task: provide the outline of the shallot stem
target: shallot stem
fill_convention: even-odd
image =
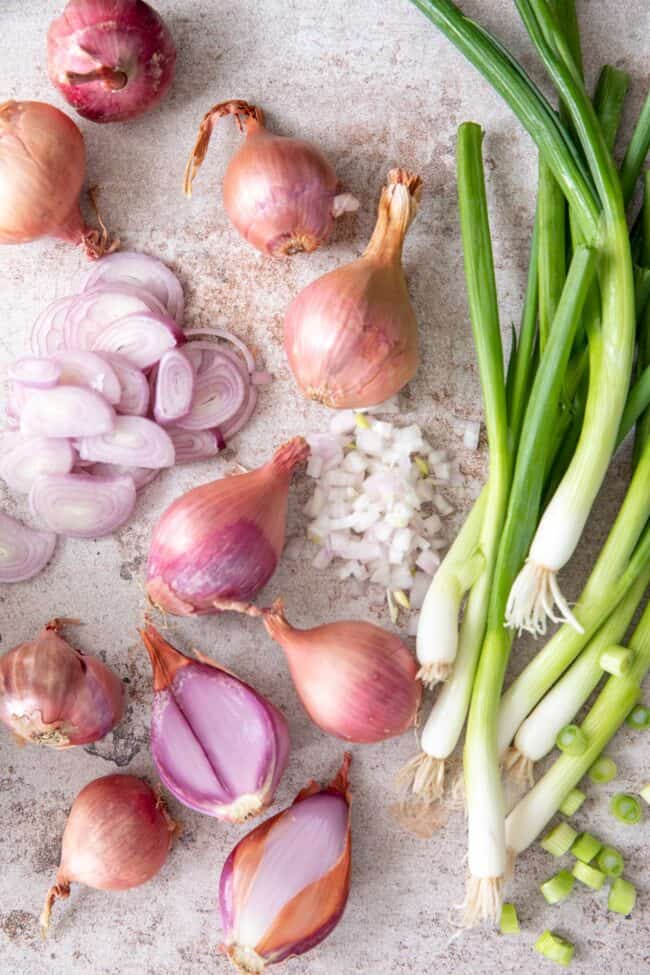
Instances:
[[[48,933],[52,908],[56,900],[69,897],[70,893],[70,884],[67,882],[59,882],[51,887],[47,893],[43,909],[40,918],[41,937],[45,939]]]
[[[263,113],[260,108],[238,99],[233,99],[213,106],[204,116],[200,124],[196,141],[187,163],[184,175],[183,191],[188,198],[192,196],[192,185],[197,173],[205,158],[214,126],[219,119],[227,115],[233,115],[241,132],[245,131],[242,118],[246,120],[247,125],[251,120],[258,125],[263,125]]]
[[[257,618],[265,616],[265,611],[260,609],[253,604],[244,601],[223,599],[213,600],[213,605],[217,610],[222,612],[231,611]]]

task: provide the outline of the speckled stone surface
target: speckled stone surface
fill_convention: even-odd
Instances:
[[[373,225],[378,189],[389,167],[400,164],[421,172],[425,186],[421,212],[405,247],[405,264],[421,330],[423,366],[402,402],[438,445],[455,449],[467,482],[450,496],[460,516],[477,492],[485,471],[486,453],[464,451],[452,419],[481,417],[479,390],[464,295],[454,177],[455,128],[468,118],[484,125],[489,196],[504,333],[518,317],[523,291],[535,185],[535,152],[504,104],[406,0],[159,0],[179,48],[178,76],[170,96],[153,114],[131,124],[103,127],[77,119],[88,143],[88,181],[98,186],[101,214],[126,247],[150,252],[169,262],[185,283],[189,323],[230,327],[256,347],[276,381],[262,393],[254,421],[218,461],[167,472],[143,494],[131,523],[110,539],[62,542],[50,567],[33,582],[1,589],[0,635],[3,651],[27,638],[52,616],[77,616],[85,623],[71,636],[82,649],[100,654],[129,682],[128,714],[116,732],[94,746],[64,753],[17,746],[0,732],[0,967],[4,975],[192,975],[226,971],[215,904],[219,868],[244,829],[222,824],[170,802],[185,831],[160,875],[147,886],[118,895],[76,888],[68,901],[57,906],[49,941],[41,943],[37,921],[45,891],[55,875],[66,812],[79,788],[97,776],[119,770],[152,777],[147,731],[151,698],[149,664],[135,634],[144,609],[142,574],[152,523],[176,494],[240,463],[254,467],[291,434],[324,428],[328,412],[298,397],[282,355],[282,315],[293,295],[314,277],[359,254]],[[552,966],[531,951],[536,935],[549,926],[576,942],[575,975],[649,972],[648,826],[619,827],[606,810],[609,795],[621,787],[638,788],[650,775],[647,738],[625,729],[609,750],[620,765],[617,782],[594,788],[575,821],[618,847],[630,863],[628,875],[640,888],[633,919],[606,914],[606,894],[579,889],[561,908],[547,906],[536,888],[557,866],[539,847],[521,857],[509,897],[519,906],[522,935],[505,939],[486,929],[461,934],[448,923],[450,907],[462,900],[465,875],[465,822],[459,812],[428,842],[402,832],[389,814],[394,774],[415,750],[414,736],[354,750],[353,879],[348,909],[336,932],[316,951],[287,965],[289,975],[382,975],[436,971],[449,975],[551,971]],[[362,203],[359,214],[340,221],[329,246],[313,255],[273,263],[253,251],[232,230],[220,204],[220,175],[239,137],[232,124],[222,123],[189,202],[181,194],[182,171],[201,116],[211,104],[231,96],[259,102],[277,131],[309,137],[326,149],[344,184]],[[225,618],[172,622],[172,635],[184,648],[199,646],[269,695],[288,717],[294,748],[275,809],[285,806],[310,777],[326,779],[337,767],[343,748],[311,726],[296,700],[281,653],[253,621]],[[25,349],[30,324],[46,302],[66,293],[85,261],[72,247],[44,241],[0,251],[2,365]],[[67,108],[48,83],[45,62],[46,25],[63,4],[52,0],[4,0],[0,6],[0,98],[44,99]],[[647,40],[650,22],[646,0],[581,2],[589,80],[606,58],[633,75],[626,131],[648,84]],[[309,568],[307,547],[299,561],[284,561],[263,598],[284,594],[293,620],[301,625],[341,617],[383,618],[330,572]],[[562,579],[572,596],[609,525],[629,469],[624,450],[600,499],[582,548]],[[540,77],[513,5],[503,0],[467,0],[466,11],[480,15]],[[302,533],[306,478],[299,477],[291,495],[290,536]],[[524,641],[514,648],[513,672],[520,668],[531,648]],[[25,510],[1,489],[3,509],[20,515]]]

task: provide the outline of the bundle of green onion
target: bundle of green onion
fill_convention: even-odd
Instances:
[[[417,648],[425,683],[443,683],[421,737],[421,750],[400,775],[411,802],[433,804],[444,795],[446,766],[465,726],[464,768],[470,875],[464,909],[465,924],[500,919],[508,856],[524,851],[560,808],[574,813],[585,797],[576,786],[588,772],[593,782],[609,781],[617,772],[614,763],[600,754],[627,716],[646,712],[638,703],[641,683],[650,664],[650,609],[646,609],[628,643],[625,635],[650,582],[650,175],[646,171],[644,203],[630,230],[627,216],[650,144],[650,95],[646,100],[619,170],[612,157],[629,78],[620,70],[605,65],[592,100],[583,81],[578,25],[573,0],[515,0],[515,5],[560,101],[556,111],[504,46],[447,0],[412,0],[502,95],[537,144],[540,159],[538,197],[525,302],[507,367],[504,363],[478,124],[464,123],[457,134],[458,192],[469,309],[481,380],[489,454],[487,483],[432,583],[420,617]],[[633,468],[626,496],[576,606],[569,607],[556,576],[575,550],[615,450],[633,428],[635,437]],[[517,630],[544,636],[549,619],[562,626],[502,695],[506,666]],[[561,900],[577,880],[594,886],[612,873],[577,859],[573,874],[564,871],[545,884],[546,899]],[[504,766],[532,787],[506,818],[500,782]],[[533,764],[558,745],[562,753],[535,787],[531,785]],[[602,691],[583,721],[576,715],[602,680]],[[551,933],[539,949],[560,950]]]

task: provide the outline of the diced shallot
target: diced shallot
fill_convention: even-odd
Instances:
[[[50,437],[80,437],[100,435],[112,431],[115,420],[115,413],[105,398],[94,391],[82,387],[68,386],[58,386],[48,390],[34,390],[24,405],[20,417],[21,433],[26,436],[35,435]]]
[[[166,431],[152,421],[143,417],[126,415],[116,417],[113,429],[104,435],[84,437],[76,442],[81,460],[150,468],[160,468],[173,466],[175,457],[174,446]]]
[[[85,538],[95,538],[110,534],[123,524],[131,515],[136,501],[136,490],[132,477],[97,477],[87,474],[54,474],[40,476],[34,483],[30,492],[29,501],[33,515],[46,527],[55,532],[72,537]]]
[[[56,439],[34,436],[35,437],[20,438],[11,450],[3,454],[0,463],[0,476],[12,491],[25,494],[29,492],[35,479],[42,474],[70,472],[75,462],[76,453],[67,439]]]

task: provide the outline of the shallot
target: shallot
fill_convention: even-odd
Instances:
[[[309,398],[335,408],[360,408],[379,404],[395,394],[415,375],[419,361],[417,322],[410,301],[401,261],[404,238],[416,213],[421,191],[421,179],[403,168],[389,171],[386,186],[382,189],[377,222],[371,239],[363,255],[352,263],[332,271],[308,285],[291,303],[285,319],[285,350],[293,373],[303,393]]]
[[[283,604],[280,600],[263,613],[264,624],[270,636],[279,643],[285,653],[295,688],[307,713],[323,731],[350,742],[365,743],[377,742],[400,734],[414,726],[420,702],[422,687],[416,677],[417,665],[405,644],[395,635],[370,623],[359,621],[340,621],[302,630],[292,627],[285,618]]]
[[[272,802],[277,785],[287,765],[290,746],[286,721],[280,712],[254,689],[195,650],[196,661],[186,657],[168,643],[150,623],[140,634],[152,663],[155,696],[152,710],[151,739],[152,755],[162,781],[174,796],[190,808],[218,818],[238,822],[258,814]]]
[[[249,832],[232,850],[222,870],[219,887],[219,904],[224,937],[222,948],[238,971],[245,973],[261,973],[266,967],[311,950],[331,933],[343,915],[350,887],[351,853],[350,794],[348,784],[348,772],[351,756],[346,754],[339,773],[328,786],[321,788],[313,781],[299,793],[291,806]]]
[[[21,644],[0,657],[0,718],[20,739],[57,748],[86,744],[99,740],[111,731],[121,720],[124,708],[124,685],[112,671],[97,658],[73,648],[60,634],[61,626],[74,621],[55,619],[45,625],[35,639]]]
[[[337,194],[337,177],[332,167],[317,148],[303,140],[275,135],[265,128],[262,109],[241,100],[231,100],[213,106],[204,117],[185,171],[184,192],[191,197],[193,180],[205,157],[214,126],[222,116],[233,115],[241,131],[246,133],[245,141],[232,158],[225,173],[223,187],[224,206],[234,226],[245,239],[263,253],[278,256],[313,251],[323,243],[331,232],[335,218],[346,212],[358,209],[358,201],[348,193]]]
[[[296,437],[278,449],[271,460],[257,470],[212,481],[182,495],[164,512],[154,529],[147,566],[147,592],[151,601],[162,610],[178,615],[213,613],[250,599],[268,582],[275,570],[285,541],[288,489],[294,469],[309,456],[309,448],[303,437]]]
[[[142,0],[70,0],[63,12],[50,26],[48,33],[48,69],[51,81],[81,116],[96,122],[124,121],[135,118],[152,108],[164,97],[173,79],[177,52],[168,29],[156,11]]]
[[[41,918],[42,934],[46,934],[49,926],[51,910],[56,900],[70,896],[70,883],[80,883],[98,890],[124,890],[144,884],[159,871],[167,859],[178,825],[167,813],[162,799],[143,781],[131,775],[113,774],[96,779],[84,787],[74,801],[63,834],[61,859],[55,883],[48,892]]]
[[[79,198],[85,176],[86,156],[82,134],[71,119],[54,106],[42,102],[10,100],[0,105],[0,244],[21,244],[47,236],[57,238],[75,245],[83,245],[88,258],[95,259],[112,250],[117,245],[108,241],[105,229],[101,233],[86,226],[79,207]]]

